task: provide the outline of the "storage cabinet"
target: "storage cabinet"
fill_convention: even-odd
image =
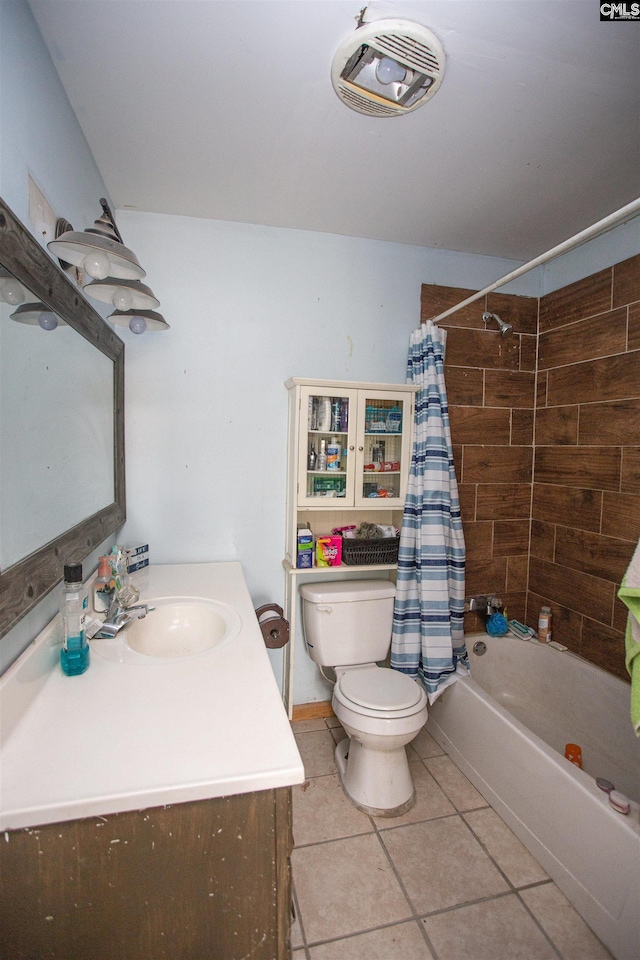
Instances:
[[[291,717],[293,698],[293,666],[296,646],[300,646],[298,587],[301,582],[315,577],[342,578],[350,576],[395,577],[396,561],[371,564],[305,568],[297,568],[297,530],[308,527],[316,537],[329,535],[334,528],[352,525],[357,527],[364,521],[401,527],[412,450],[415,388],[410,385],[394,385],[292,378],[285,383],[289,394],[288,476],[285,561],[285,614],[290,623],[292,640],[288,647],[283,664],[283,698]],[[318,462],[318,458],[325,456],[328,462]]]
[[[158,960],[184,957],[214,960],[286,960],[291,956],[289,940],[291,899],[290,856],[292,847],[291,788],[275,789],[10,831],[4,834],[0,855],[0,955],[11,960],[71,960]]]

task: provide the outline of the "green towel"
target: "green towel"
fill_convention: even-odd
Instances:
[[[640,736],[640,540],[624,577],[618,595],[629,610],[625,640],[625,664],[631,679],[631,719],[636,735]]]

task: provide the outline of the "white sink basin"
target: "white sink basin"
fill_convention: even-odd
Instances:
[[[151,608],[145,617],[131,621],[113,638],[92,640],[91,645],[95,652],[107,658],[121,662],[145,662],[180,660],[200,655],[231,641],[239,634],[242,620],[234,608],[220,601],[193,597],[166,597],[159,599],[146,599],[142,601]]]

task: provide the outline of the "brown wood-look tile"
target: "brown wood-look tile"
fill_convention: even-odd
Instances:
[[[611,309],[612,287],[612,269],[608,268],[600,272],[568,285],[541,298],[540,302],[539,323],[540,333],[586,317],[606,312]]]
[[[532,518],[538,520],[599,532],[600,526],[603,493],[599,491],[554,485],[542,484],[535,482],[533,492]]]
[[[506,556],[516,556],[529,553],[529,520],[516,520],[504,521],[494,521],[493,557]]]
[[[510,441],[510,411],[505,408],[500,408],[454,405],[449,408],[452,439],[454,443],[469,444],[485,444],[508,445]]]
[[[628,341],[627,348],[629,351],[636,350],[640,350],[640,303],[629,307],[628,330]]]
[[[640,495],[628,494],[622,494],[606,492],[603,497],[602,520],[602,534],[628,540],[635,543],[640,539]]]
[[[433,284],[422,284],[421,291],[421,323],[429,320],[473,295],[478,291],[462,288],[449,287]],[[442,322],[442,326],[455,326],[459,325],[483,329],[482,314],[485,310],[486,298],[481,299],[451,315]]]
[[[463,453],[464,449],[461,444],[452,443],[452,453],[456,478],[461,478],[462,476]]]
[[[502,597],[506,589],[507,569],[507,558],[499,558],[487,560],[481,558],[467,557],[465,576],[466,584],[466,595],[492,593]]]
[[[580,407],[578,443],[582,445],[631,445],[640,444],[640,399],[587,404]]]
[[[612,582],[619,585],[631,559],[635,546],[629,542],[595,533],[558,526],[556,535],[555,562],[571,568]]]
[[[600,402],[638,397],[640,378],[640,351],[633,352],[572,365],[548,371],[547,403],[553,405]]]
[[[585,617],[583,624],[580,654],[583,658],[591,662],[624,680],[630,681],[625,666],[625,648],[624,633],[615,630],[609,626]]]
[[[467,328],[452,328],[447,332],[446,361],[456,366],[479,367],[485,369],[512,369],[517,370],[519,363],[519,344],[516,337],[503,338],[498,331],[488,330],[475,330]]]
[[[536,483],[565,485],[571,487],[618,491],[620,483],[621,449],[616,447],[537,447],[535,453],[535,479]]]
[[[539,371],[536,375],[535,398],[536,409],[544,408],[547,404],[548,392],[548,371]]]
[[[554,561],[555,539],[555,534],[556,528],[554,524],[550,524],[539,520],[533,520],[531,524],[531,545],[530,549],[531,555],[543,559],[550,561]]]
[[[616,596],[614,606],[612,622],[613,629],[623,634],[626,634],[629,612],[627,606]]]
[[[503,321],[512,324],[515,333],[523,333],[535,335],[537,332],[538,298],[491,292],[487,295],[486,306],[487,311],[497,314]]]
[[[615,584],[569,568],[534,557],[532,556],[529,567],[529,589],[583,615],[596,619],[603,617],[605,612],[609,611],[608,618],[610,622],[616,588]]]
[[[476,518],[476,484],[466,484],[458,483],[458,490],[461,513],[464,522],[473,522]]]
[[[487,369],[485,373],[485,402],[486,406],[505,407],[533,408],[535,400],[535,376],[528,372],[497,370],[491,370]]]
[[[522,446],[531,445],[533,440],[534,413],[533,409],[527,409],[511,408],[511,434],[510,441],[512,445],[518,445]]]
[[[640,494],[640,448],[628,447],[622,448],[622,467],[620,492],[631,494]]]
[[[445,363],[445,383],[449,405],[473,405],[482,406],[484,395],[484,377],[483,372],[480,368],[457,367]]]
[[[467,557],[472,557],[476,560],[487,560],[492,558],[493,536],[493,521],[482,521],[480,522],[474,522],[464,523],[463,527]]]
[[[547,407],[539,409],[536,413],[535,432],[535,439],[536,445],[555,445],[576,444],[578,439],[578,427],[579,409],[577,405],[570,406]]]
[[[481,446],[475,446],[467,445],[465,449],[463,468],[463,481],[478,483],[511,483],[530,482],[532,474],[532,448],[511,446],[503,447],[485,445]]]
[[[605,314],[580,321],[543,334],[539,337],[538,359],[539,369],[552,368],[626,352],[627,322],[626,307]]]
[[[507,593],[520,593],[524,594],[527,588],[529,559],[526,555],[524,556],[510,556],[507,560]]]
[[[534,372],[536,368],[537,356],[537,342],[535,337],[526,335],[520,336],[520,370]]]
[[[613,306],[620,306],[634,302],[640,301],[640,254],[639,254],[613,266]]]
[[[516,619],[524,623],[526,614],[526,591],[513,592],[508,589],[502,596],[503,603],[509,619]]]
[[[531,501],[531,484],[506,484],[500,483],[498,484],[481,484],[477,485],[476,504],[476,519],[480,520],[493,519],[501,520],[512,519],[525,519],[529,517]]]

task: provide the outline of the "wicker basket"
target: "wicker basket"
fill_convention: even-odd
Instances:
[[[399,538],[361,539],[343,538],[342,545],[342,563],[348,565],[359,565],[396,563],[398,559]]]

